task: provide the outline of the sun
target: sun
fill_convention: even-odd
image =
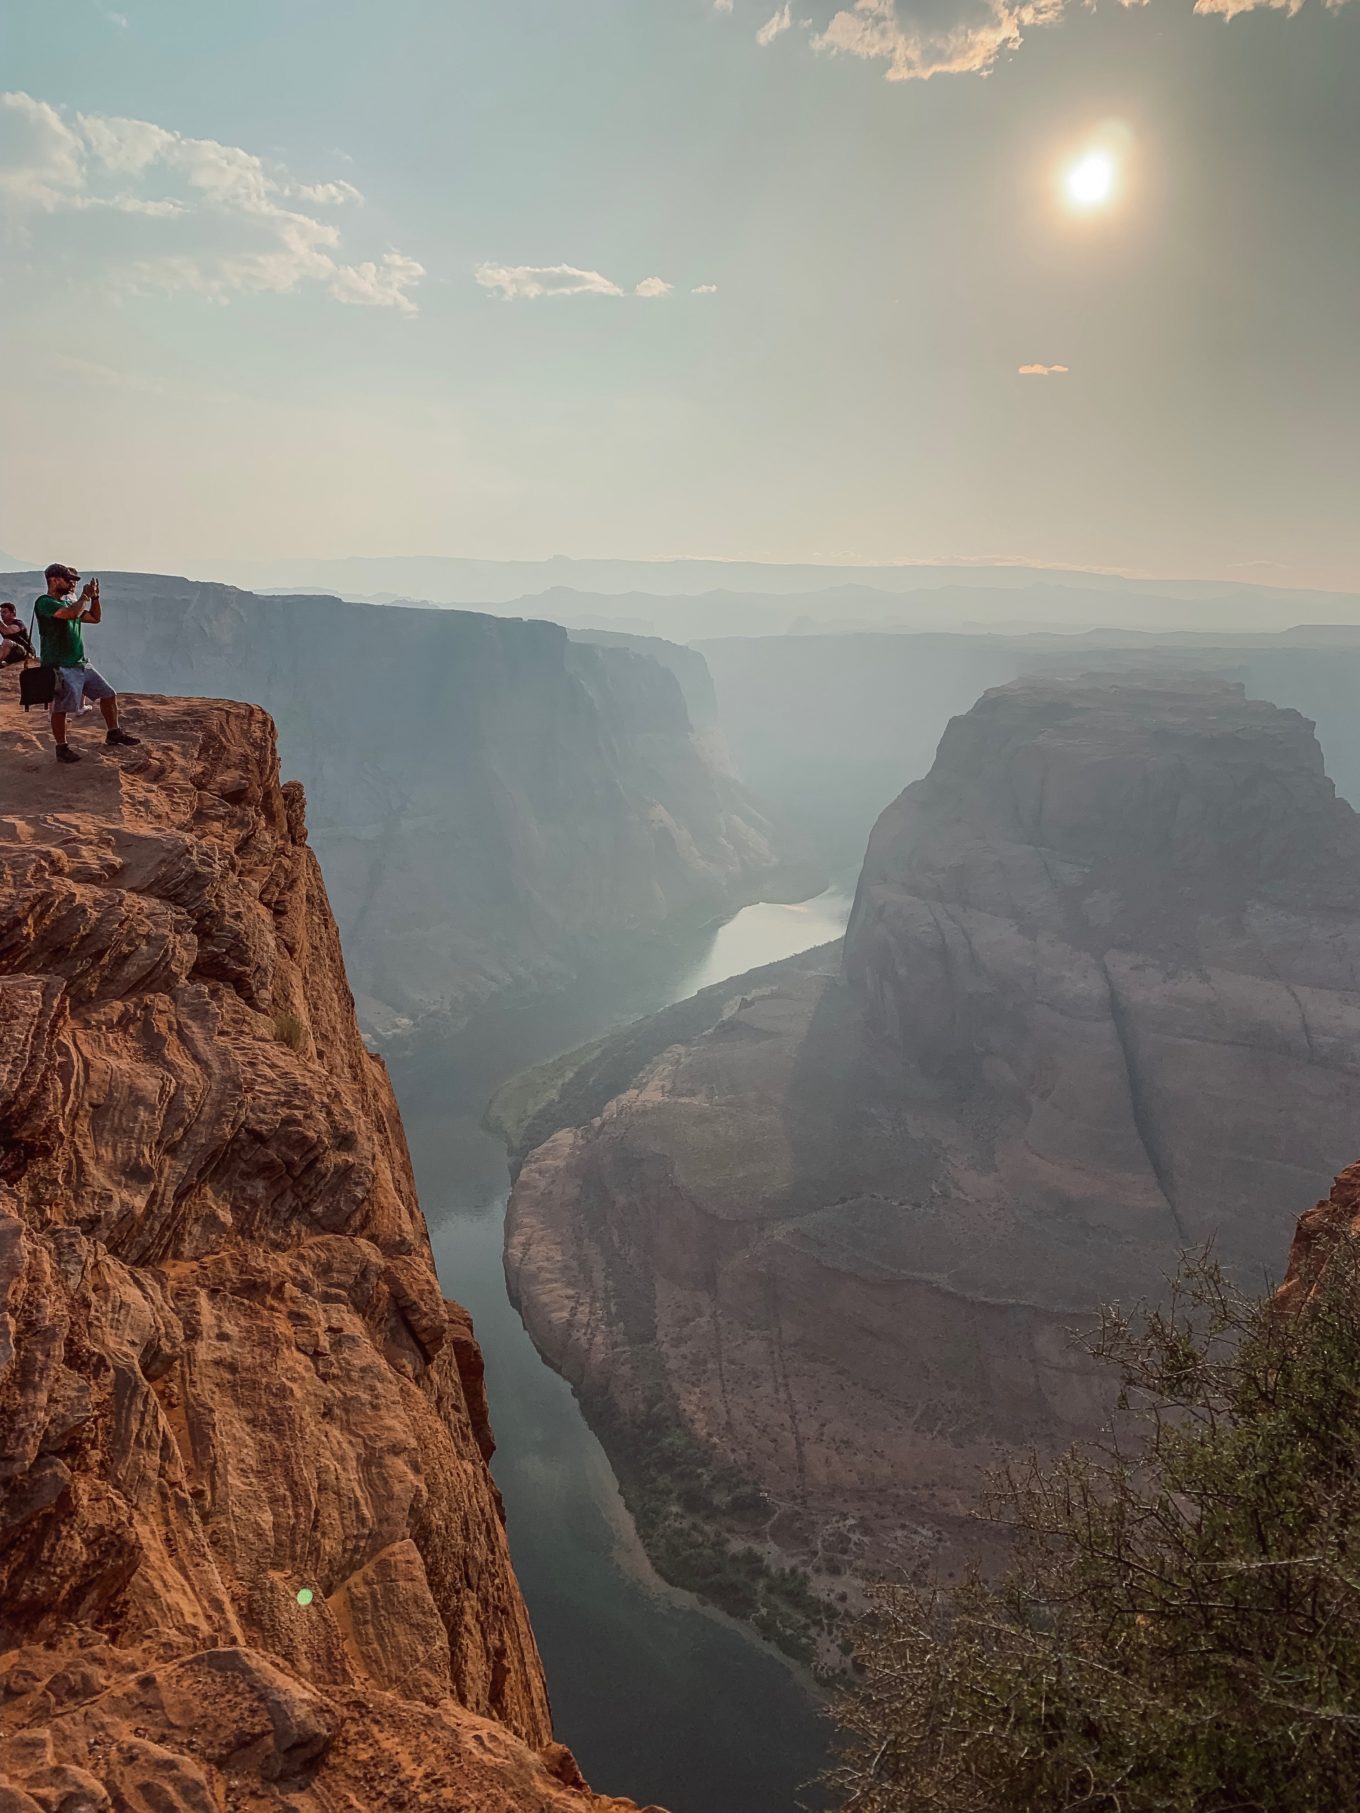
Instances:
[[[1098,150],[1089,152],[1068,169],[1065,176],[1065,187],[1071,203],[1082,208],[1096,208],[1108,202],[1114,190],[1116,168],[1114,158],[1107,152]]]

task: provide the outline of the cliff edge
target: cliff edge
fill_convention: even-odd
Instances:
[[[123,1808],[170,1813],[233,1809],[603,1809],[552,1735],[543,1675],[504,1539],[478,1348],[465,1313],[441,1297],[387,1073],[360,1041],[334,922],[305,831],[301,788],[279,784],[273,724],[261,709],[212,700],[129,700],[144,747],[89,755],[78,772],[53,764],[40,719],[0,705],[0,1785],[7,1810]]]
[[[157,574],[104,574],[104,627],[91,634],[91,655],[119,688],[248,698],[274,715],[285,764],[307,787],[310,837],[320,859],[365,1031],[392,1044],[456,1031],[476,1010],[558,987],[663,929],[708,922],[756,899],[807,897],[826,884],[731,771],[713,725],[692,722],[685,693],[707,711],[701,658],[672,649],[676,672],[632,647],[572,642],[560,625],[459,611],[352,604],[323,596],[268,598]],[[8,575],[9,595],[30,598],[43,582],[35,575]]]

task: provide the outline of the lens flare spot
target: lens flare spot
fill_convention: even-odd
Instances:
[[[310,1605],[313,1601],[314,1595],[312,1589],[304,1587],[297,1592],[296,1597],[296,1601],[299,1605],[304,1607]]]

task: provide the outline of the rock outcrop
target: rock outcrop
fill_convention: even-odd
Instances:
[[[8,1813],[224,1813],[224,1809],[513,1811],[601,1808],[553,1737],[540,1662],[510,1563],[488,1459],[492,1444],[477,1346],[467,1316],[440,1294],[386,1070],[363,1047],[297,784],[280,786],[272,722],[259,708],[205,701],[137,699],[141,749],[90,752],[80,770],[56,767],[37,721],[0,706],[0,1803]]]
[[[830,1586],[842,1567],[954,1563],[976,1553],[979,1470],[1026,1447],[1080,1436],[1104,1416],[1104,1382],[1069,1338],[1105,1301],[1157,1294],[1182,1249],[1213,1237],[1220,1257],[1253,1282],[1281,1263],[1291,1205],[1314,1197],[1360,1139],[1360,821],[1330,786],[1309,722],[1212,679],[1121,681],[1021,681],[991,692],[946,731],[933,771],[885,810],[872,837],[846,945],[710,992],[705,1024],[628,1033],[638,1065],[613,1063],[608,1042],[558,1092],[566,1114],[538,1116],[510,1206],[507,1272],[538,1345],[579,1389],[627,1468],[652,1427],[667,1423],[764,1493],[764,1507],[700,1513],[776,1558],[793,1554]]]
[[[1307,1300],[1320,1272],[1340,1245],[1353,1249],[1360,1238],[1360,1161],[1349,1166],[1337,1176],[1328,1195],[1299,1217],[1290,1250],[1288,1268],[1277,1299],[1287,1309]]]
[[[274,714],[286,767],[307,790],[310,834],[321,862],[366,1031],[392,1038],[423,1022],[437,1034],[498,997],[564,983],[638,934],[653,934],[677,920],[713,918],[757,898],[802,898],[823,884],[731,772],[712,727],[693,725],[677,671],[695,699],[704,699],[702,659],[675,649],[675,672],[634,648],[571,642],[559,625],[455,611],[347,604],[330,597],[269,598],[161,575],[111,574],[103,578],[104,625],[87,634],[92,657],[120,687],[247,698]],[[10,575],[3,595],[27,598],[42,586],[37,575]]]

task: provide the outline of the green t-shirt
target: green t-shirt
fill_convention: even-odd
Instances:
[[[78,621],[57,618],[55,613],[73,602],[45,595],[35,602],[40,641],[40,661],[44,666],[64,667],[85,665],[82,628]]]

